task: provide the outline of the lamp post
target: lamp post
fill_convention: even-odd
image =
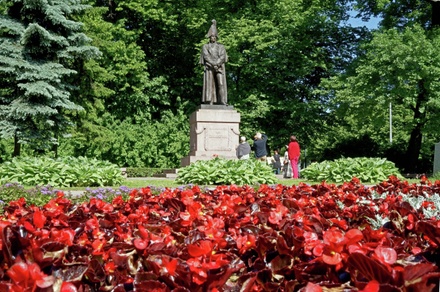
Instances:
[[[391,145],[392,143],[392,104],[390,101],[389,106],[389,139]]]

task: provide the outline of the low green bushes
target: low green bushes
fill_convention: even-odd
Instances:
[[[43,185],[48,185],[56,187],[110,186],[119,185],[124,182],[124,178],[119,167],[109,162],[81,157],[70,157],[54,159],[46,157],[17,157],[0,165],[0,184],[15,182],[28,186]]]
[[[218,158],[205,161],[200,160],[193,163],[186,167],[179,169],[178,176],[176,180],[177,183],[188,184],[213,185],[231,184],[242,185],[267,184],[273,184],[277,182],[277,179],[273,172],[272,168],[266,164],[254,159],[242,160],[229,160]]]
[[[401,179],[403,178],[399,172],[398,168],[391,162],[385,159],[377,158],[368,158],[363,157],[359,158],[343,158],[332,161],[324,161],[320,163],[313,163],[301,171],[301,177],[308,180],[319,181],[326,181],[340,183],[349,181],[354,177],[358,178],[363,183],[375,183],[387,180],[390,175],[394,175]]]

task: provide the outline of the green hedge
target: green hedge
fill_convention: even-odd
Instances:
[[[157,174],[161,174],[164,169],[162,168],[148,168],[136,167],[138,168],[132,167],[127,167],[125,170],[127,178],[128,177],[152,177]]]
[[[392,162],[382,158],[370,158],[362,157],[360,158],[343,158],[332,161],[324,161],[320,163],[313,163],[300,172],[302,178],[315,181],[326,181],[340,183],[349,181],[354,177],[358,178],[363,183],[375,183],[387,180],[389,176],[394,175],[402,179],[403,178],[398,169]]]
[[[179,169],[178,176],[176,180],[177,183],[189,184],[212,185],[232,184],[239,185],[274,184],[278,181],[271,167],[265,163],[253,159],[241,160],[229,160],[220,158],[216,158],[206,161],[200,160],[193,163],[186,167]]]
[[[121,185],[124,181],[120,167],[109,162],[83,157],[67,157],[55,159],[44,157],[17,157],[0,165],[0,184],[16,182],[26,186],[47,185],[56,187],[111,186]]]

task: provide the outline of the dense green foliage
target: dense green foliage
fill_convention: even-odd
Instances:
[[[141,121],[133,123],[127,119],[121,122],[108,116],[97,132],[93,131],[73,132],[71,138],[62,139],[63,144],[60,146],[60,150],[64,155],[73,156],[81,156],[94,157],[98,159],[110,161],[122,167],[137,167],[170,168],[178,166],[183,153],[189,153],[189,123],[187,117],[180,112],[175,115],[169,114],[164,114],[160,121],[150,121],[152,122]]]
[[[130,167],[126,168],[126,175],[128,178],[135,177],[153,177],[154,175],[162,173],[163,169],[161,168],[147,168],[133,167]]]
[[[363,183],[378,183],[387,180],[389,176],[393,175],[403,179],[398,170],[393,163],[385,159],[375,158],[342,158],[332,161],[324,161],[320,163],[313,163],[301,171],[301,177],[308,180],[333,182],[338,183],[349,181],[354,177],[358,178]]]
[[[277,182],[277,178],[274,174],[273,170],[270,166],[255,159],[239,160],[229,160],[218,158],[204,161],[202,160],[197,161],[179,170],[176,182],[184,184],[215,185],[227,185],[231,184],[240,185],[273,184]]]
[[[386,150],[390,148],[390,144],[388,140],[390,107],[392,111],[392,125],[395,132],[392,138],[392,144],[397,157],[392,157],[399,162],[399,166],[409,171],[421,171],[421,167],[417,168],[420,155],[426,160],[432,157],[432,148],[438,137],[438,123],[440,108],[440,57],[437,50],[440,45],[440,33],[426,33],[420,26],[416,25],[401,31],[395,29],[385,30],[374,34],[372,41],[364,45],[365,54],[354,65],[355,74],[350,71],[343,75],[332,78],[325,83],[336,93],[333,102],[338,121],[345,125],[344,130],[350,129],[345,136],[368,136],[371,140],[370,144],[364,142],[364,148],[376,144],[379,155],[391,156],[391,152],[387,155]],[[365,119],[370,122],[365,125]]]
[[[71,157],[55,159],[44,157],[35,158],[31,157],[17,157],[0,165],[0,184],[12,182],[17,182],[23,185],[29,186],[42,185],[49,185],[54,187],[93,186],[109,186],[120,185],[124,179],[118,166],[106,161],[101,161],[94,158],[90,158],[81,157],[75,158]]]
[[[73,102],[71,96],[74,91],[75,84],[70,77],[77,72],[76,67],[86,60],[99,55],[98,49],[89,45],[91,40],[82,32],[82,24],[72,20],[72,15],[80,13],[88,7],[81,4],[81,0],[73,0],[56,2],[46,1],[7,1],[8,6],[5,12],[0,14],[0,138],[13,138],[15,143],[14,156],[20,155],[20,145],[25,143],[32,144],[34,148],[40,151],[46,151],[56,145],[58,137],[66,133],[70,124],[69,113],[83,108]]]
[[[87,0],[85,6],[76,1],[61,0],[55,4],[40,0],[35,7],[25,1],[5,0],[0,6],[1,25],[0,78],[0,129],[2,136],[0,143],[0,162],[11,160],[15,142],[21,141],[22,152],[27,156],[53,155],[51,145],[58,146],[54,156],[85,156],[110,161],[122,167],[172,168],[180,166],[180,159],[189,153],[189,116],[200,104],[202,88],[202,67],[199,63],[200,50],[212,19],[217,19],[220,42],[225,45],[229,58],[227,65],[228,101],[241,114],[240,133],[249,139],[257,131],[268,133],[270,150],[283,147],[291,134],[296,134],[303,151],[301,159],[305,163],[345,157],[385,157],[407,172],[429,172],[432,168],[433,144],[440,139],[438,128],[439,57],[436,52],[439,45],[438,20],[433,10],[439,2],[418,0],[408,2],[359,0],[350,2],[337,0],[300,1],[295,0],[228,1]],[[364,20],[376,15],[381,21],[377,30],[352,26],[348,19],[357,11]],[[57,30],[48,22],[40,23],[52,6],[55,13],[46,19],[55,21],[61,19],[63,30]],[[389,107],[392,103],[392,143],[389,142]],[[32,99],[35,103],[29,116],[22,112]],[[33,76],[45,86],[41,87],[30,86]],[[41,35],[40,42],[29,42],[31,35]]]

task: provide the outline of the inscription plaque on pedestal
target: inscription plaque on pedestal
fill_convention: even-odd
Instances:
[[[238,145],[240,114],[231,106],[223,105],[201,105],[196,111],[191,114],[190,119],[190,152],[188,156],[181,159],[181,165],[186,166],[198,160],[207,160],[212,159],[216,156],[228,159],[236,159],[235,147]]]

